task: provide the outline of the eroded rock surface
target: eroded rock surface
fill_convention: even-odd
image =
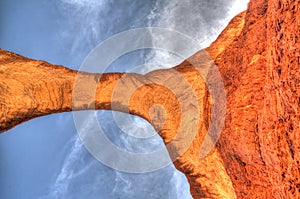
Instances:
[[[285,1],[261,0],[259,1],[251,1],[246,15],[244,28],[238,38],[230,45],[224,51],[216,60],[226,85],[227,97],[227,112],[226,125],[219,140],[218,147],[228,173],[231,178],[238,198],[300,198],[299,173],[300,169],[299,160],[300,113],[299,104],[300,90],[299,43],[298,39],[299,33],[299,17],[300,1]]]
[[[56,66],[45,62],[32,60],[0,49],[0,132],[5,131],[20,123],[39,116],[72,110],[95,109],[118,110],[141,116],[151,123],[166,143],[171,157],[181,154],[184,147],[189,147],[173,164],[186,175],[191,186],[191,192],[194,198],[300,198],[299,162],[300,138],[300,57],[299,42],[300,2],[280,0],[251,0],[247,11],[236,16],[213,44],[206,50],[217,65],[224,81],[227,98],[225,125],[216,147],[204,159],[198,156],[212,116],[210,110],[213,102],[203,79],[197,68],[205,62],[202,50],[181,64],[171,69],[154,71],[145,75],[117,73],[101,74],[92,74],[84,73],[76,80],[77,72],[60,66]],[[184,112],[188,112],[188,117],[184,117],[183,127],[197,132],[192,140],[185,140],[178,134],[183,113],[179,102],[187,103]],[[78,91],[74,91],[74,81],[85,81]],[[125,93],[141,84],[130,96],[124,97]],[[178,73],[186,80],[179,83],[176,77]],[[95,93],[85,92],[91,87],[95,87]],[[175,90],[178,95],[166,88],[167,84]],[[192,130],[189,124],[198,121]],[[212,80],[216,76],[208,75],[208,80]],[[175,144],[167,145],[175,140]],[[76,100],[72,102],[75,94]]]

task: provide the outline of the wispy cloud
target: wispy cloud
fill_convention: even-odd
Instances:
[[[140,12],[136,17],[129,12],[125,12],[125,6],[128,6],[125,1],[91,0],[60,0],[59,5],[64,19],[59,23],[66,28],[60,36],[67,44],[68,49],[73,56],[82,61],[85,55],[96,45],[106,37],[114,33],[134,27],[143,26],[155,26],[173,29],[188,35],[199,42],[199,49],[206,47],[217,37],[220,32],[227,24],[232,17],[246,8],[247,0],[238,0],[226,2],[218,0],[201,1],[197,0],[183,1],[179,0],[167,1],[157,1],[152,5],[148,5],[148,13],[146,19],[143,19]],[[61,169],[50,188],[48,195],[42,197],[43,199],[62,198],[80,198],[80,188],[85,187],[82,191],[81,196],[85,197],[89,195],[91,199],[91,193],[100,194],[102,191],[103,198],[108,198],[112,195],[122,198],[142,198],[143,194],[152,194],[150,198],[159,198],[164,189],[168,189],[172,190],[168,198],[191,198],[188,193],[189,189],[186,179],[171,166],[155,173],[144,174],[139,176],[127,174],[109,169],[99,163],[88,155],[79,138],[76,136],[66,145],[71,149],[66,157]],[[155,65],[163,65],[168,68],[183,60],[167,52],[159,51],[152,51],[146,58],[145,62],[152,63],[151,68]],[[130,150],[144,150],[142,145],[138,145],[125,134],[116,134],[111,136],[115,143]],[[138,135],[138,131],[151,131],[150,127],[145,127],[145,121],[137,119],[132,123],[124,121],[124,129]],[[106,125],[103,127],[110,131],[118,131],[115,125],[110,121],[110,117],[102,113],[102,117],[106,118]],[[157,147],[162,146],[162,142],[158,143],[154,138],[152,147]],[[176,43],[171,41],[166,41],[171,48],[177,48]],[[130,11],[138,14],[138,9],[143,10],[137,7]],[[114,6],[124,7],[124,9],[118,9],[113,12]],[[133,23],[124,24],[122,20],[133,21]],[[169,183],[161,184],[166,179]],[[142,20],[146,23],[137,23]],[[119,27],[121,23],[124,27]],[[87,120],[86,125],[90,125]],[[151,193],[146,191],[151,189]],[[140,19],[135,21],[136,18]]]

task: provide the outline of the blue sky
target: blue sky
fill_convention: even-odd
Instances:
[[[247,2],[239,3],[232,1],[225,2],[220,0],[208,1],[174,1],[106,0],[99,1],[93,0],[59,0],[55,1],[45,0],[1,0],[0,5],[0,48],[11,51],[31,58],[44,60],[51,63],[63,65],[70,68],[78,69],[85,56],[100,42],[119,32],[137,27],[154,26],[172,28],[182,32],[198,40],[200,49],[206,46],[215,39],[231,17],[244,9]],[[190,198],[188,193],[189,187],[183,175],[170,166],[155,172],[146,174],[131,174],[119,172],[109,168],[97,162],[85,149],[78,140],[71,112],[37,118],[20,125],[0,135],[0,198],[6,199],[59,198],[137,198],[145,197],[150,198]],[[163,53],[149,50],[142,50],[123,56],[111,66],[110,71],[125,71],[137,65],[147,62],[173,64],[169,56]],[[99,111],[99,114],[107,124],[106,129],[111,139],[125,147],[129,147],[133,143],[128,143],[128,138],[114,123],[110,112]],[[143,125],[147,126],[143,120],[136,118],[136,125]],[[158,142],[162,145],[161,141],[158,137],[150,142]]]

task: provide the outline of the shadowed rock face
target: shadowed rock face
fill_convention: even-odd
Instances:
[[[153,71],[145,75],[119,73],[97,74],[80,73],[79,79],[76,71],[44,62],[32,60],[0,49],[0,132],[5,131],[20,123],[39,116],[72,110],[99,109],[124,111],[143,117],[153,125],[166,144],[171,157],[182,154],[173,164],[188,177],[193,198],[298,198],[300,194],[299,166],[300,134],[300,74],[299,41],[300,1],[258,0],[249,2],[248,11],[235,17],[212,45],[206,50],[217,65],[224,81],[227,98],[225,125],[216,147],[203,159],[198,156],[212,116],[210,110],[213,102],[203,79],[197,68],[206,61],[201,50],[186,61],[171,69]],[[177,135],[182,129],[189,129],[193,121],[199,121],[193,127],[196,134],[191,140],[186,140]],[[78,90],[74,89],[74,82],[83,82]],[[96,82],[95,93],[86,93]],[[130,96],[124,97],[132,88],[137,88]],[[180,103],[184,103],[188,108],[181,110]],[[185,81],[179,81],[175,74],[179,74]],[[162,85],[176,85],[171,90]],[[208,75],[207,80],[213,80],[216,76]],[[187,116],[182,117],[184,112],[188,112]],[[188,150],[183,150],[187,144]],[[172,91],[176,90],[177,96]]]

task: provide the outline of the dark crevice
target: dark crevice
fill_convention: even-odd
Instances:
[[[285,134],[287,144],[288,144],[289,149],[292,159],[294,159],[294,148],[292,142],[292,141],[289,137],[289,135],[287,131]]]

